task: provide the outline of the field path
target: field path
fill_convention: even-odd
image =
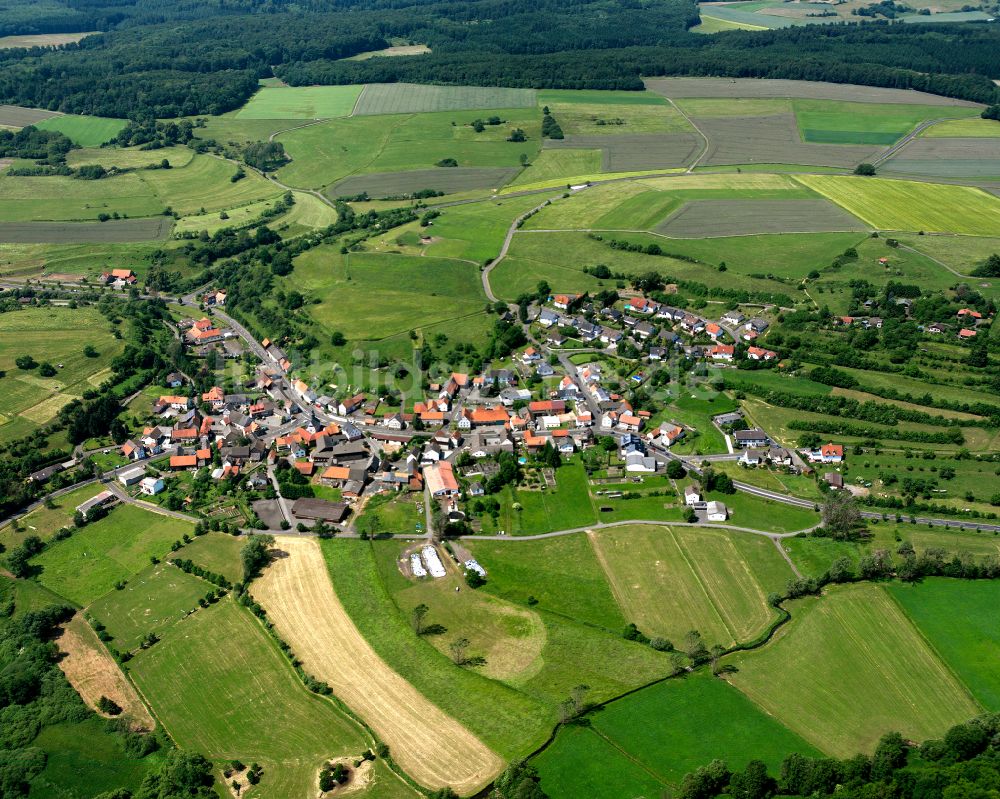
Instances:
[[[697,133],[703,141],[704,145],[701,151],[690,165],[686,168],[686,173],[691,174],[698,165],[706,156],[711,146],[711,143],[708,137],[686,112],[669,97],[665,97],[670,104],[688,123]]]
[[[307,672],[331,685],[335,695],[362,717],[389,746],[394,759],[412,777],[424,786],[436,789],[448,786],[462,794],[474,793],[503,768],[504,761],[463,726],[440,710],[390,667],[373,650],[348,615],[334,591],[320,547],[314,539],[288,537],[279,539],[280,554],[253,585],[252,594],[266,609],[280,636],[287,641]]]

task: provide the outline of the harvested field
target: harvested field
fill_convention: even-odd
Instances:
[[[449,786],[461,793],[471,793],[481,787],[502,768],[504,762],[458,722],[446,715],[387,665],[372,649],[345,611],[333,588],[321,550],[315,540],[284,537],[278,543],[283,552],[253,586],[254,598],[264,606],[282,638],[288,641],[308,672],[331,685],[335,694],[370,724],[391,749],[402,768],[421,784],[435,788]]]
[[[62,634],[56,641],[59,650],[68,654],[59,661],[60,668],[65,674],[70,683],[89,707],[96,710],[98,701],[104,696],[116,702],[131,719],[141,728],[151,731],[155,726],[155,722],[133,686],[123,674],[114,660],[80,614],[76,614],[65,626]]]
[[[413,193],[425,189],[431,189],[449,194],[473,190],[499,188],[514,178],[520,171],[516,168],[495,168],[453,167],[396,172],[378,173],[351,176],[333,185],[326,193],[331,197],[352,196],[365,192],[375,199],[396,195]]]
[[[909,175],[933,177],[974,178],[978,179],[1000,177],[1000,138],[942,138],[920,137],[910,142],[895,156],[880,167],[882,171]]]
[[[693,133],[652,134],[625,134],[613,136],[591,135],[570,136],[562,140],[545,140],[545,149],[602,149],[602,171],[607,172],[637,171],[684,166],[699,152],[701,140]]]
[[[351,61],[362,61],[377,57],[394,57],[420,55],[430,53],[431,49],[425,45],[415,44],[417,45],[405,45],[393,46],[379,50],[363,52],[345,59]]]
[[[0,243],[15,243],[19,244],[34,243],[63,244],[124,243],[158,240],[169,237],[174,222],[171,217],[162,216],[142,219],[109,220],[105,222],[0,222]]]
[[[58,114],[46,110],[8,105],[0,105],[0,126],[19,128],[32,125],[42,120],[58,116]]]
[[[803,233],[857,231],[865,230],[866,226],[858,219],[827,200],[794,199],[790,200],[698,200],[689,202],[653,229],[657,233],[676,238],[701,238],[744,235],[760,233]]]
[[[811,164],[852,168],[859,163],[872,160],[882,148],[860,145],[811,144],[801,141],[794,113],[757,117],[717,117],[695,118],[695,123],[709,139],[710,145],[703,163],[707,165],[756,163],[780,163]]]
[[[534,90],[487,87],[461,86],[439,86],[395,83],[391,84],[370,84],[365,86],[354,109],[354,114],[359,116],[372,115],[480,109],[529,108],[536,105],[536,94]]]
[[[74,33],[59,33],[15,35],[0,37],[0,49],[11,49],[39,47],[55,47],[77,42],[88,36],[100,33],[97,31]]]
[[[683,98],[777,98],[796,97],[825,100],[841,100],[854,102],[919,104],[947,106],[979,106],[972,102],[915,91],[848,84],[837,84],[809,81],[770,79],[695,78],[678,77],[646,79],[645,84],[648,89],[672,99]]]

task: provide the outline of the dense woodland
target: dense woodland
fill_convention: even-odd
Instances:
[[[1000,27],[976,23],[911,25],[876,22],[814,26],[702,36],[688,32],[700,20],[694,1],[592,0],[475,0],[457,5],[443,0],[317,0],[293,3],[276,0],[246,0],[207,2],[64,0],[30,16],[31,3],[14,3],[0,12],[0,33],[24,33],[94,29],[106,32],[66,47],[0,51],[0,101],[69,112],[128,117],[144,114],[165,117],[218,113],[237,108],[256,90],[258,78],[276,75],[293,85],[404,81],[536,87],[641,89],[641,75],[717,75],[822,80],[919,89],[990,103],[1000,101],[1000,90],[988,79],[999,77]],[[350,55],[384,47],[394,38],[429,44],[434,52],[421,56],[345,61]]]

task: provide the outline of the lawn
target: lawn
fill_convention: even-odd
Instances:
[[[0,440],[8,440],[24,435],[53,418],[63,405],[95,388],[103,377],[110,376],[109,367],[111,361],[123,351],[124,344],[112,336],[110,323],[96,308],[38,307],[0,314],[0,375],[0,391],[5,399],[0,416]],[[41,377],[38,368],[23,371],[14,364],[20,355],[29,355],[38,363],[49,362],[58,369],[53,377]],[[89,343],[99,353],[93,358],[85,356],[84,350]]]
[[[97,147],[115,137],[126,125],[127,120],[67,114],[53,117],[34,123],[35,127],[44,130],[61,132],[71,139],[74,143],[83,147]]]
[[[918,585],[890,584],[888,590],[933,648],[966,685],[978,701],[990,711],[1000,710],[1000,675],[995,668],[1000,652],[1000,626],[997,621],[995,609],[1000,601],[1000,584],[995,581],[971,581],[937,578],[927,580]]]
[[[921,740],[942,735],[950,726],[975,716],[980,709],[966,689],[936,654],[880,585],[859,584],[830,590],[824,595],[790,603],[792,619],[765,648],[728,658],[739,670],[726,678],[765,711],[824,752],[835,757],[847,757],[859,751],[871,752],[880,736],[889,731],[900,731],[906,739]]]
[[[766,602],[767,593],[732,534],[699,529],[638,526],[606,529],[592,533],[593,546],[624,617],[637,625],[646,635],[664,637],[678,645],[689,630],[699,630],[708,646],[718,643],[724,646],[753,639],[775,615]],[[773,561],[768,570],[783,568],[779,552],[760,550],[755,556]]]
[[[112,590],[117,582],[129,579],[149,564],[150,556],[164,556],[173,542],[192,530],[192,525],[183,521],[153,513],[131,505],[121,505],[112,510],[108,516],[75,531],[71,537],[53,544],[31,562],[42,569],[38,580],[46,587],[80,605],[85,606]]]
[[[963,186],[868,178],[814,175],[796,177],[800,182],[839,204],[852,213],[878,229],[956,233],[972,235],[994,235],[1000,225],[1000,199],[979,189]]]
[[[530,89],[515,89],[491,87],[418,85],[402,83],[366,85],[356,105],[355,115],[374,115],[505,108],[533,108],[536,103],[536,93]]]
[[[161,642],[137,655],[130,663],[130,672],[173,739],[182,747],[193,749],[215,760],[259,761],[265,769],[259,795],[302,796],[310,791],[318,767],[325,758],[358,755],[369,745],[367,736],[329,701],[308,692],[274,643],[250,614],[228,598],[207,609],[199,611],[171,630]]]
[[[383,494],[372,496],[366,504],[360,519],[375,519],[377,524],[374,530],[403,534],[415,532],[418,524],[422,532],[426,516],[418,507],[423,505],[423,495],[415,496],[403,492],[397,495]]]
[[[259,90],[234,116],[240,120],[307,120],[349,116],[353,111],[359,95],[364,87],[360,85],[338,86],[266,87]]]

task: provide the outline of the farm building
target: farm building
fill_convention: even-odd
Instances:
[[[128,469],[119,473],[117,479],[122,485],[127,487],[135,484],[141,481],[145,475],[145,470],[141,467],[133,467],[135,468]]]
[[[299,518],[327,522],[340,523],[349,513],[347,505],[343,503],[311,498],[300,498],[295,501],[291,509],[294,516]]]
[[[96,508],[101,508],[106,506],[114,501],[115,496],[111,491],[106,490],[77,506],[74,510],[81,514],[84,520],[87,520],[91,512]]]
[[[706,516],[708,521],[726,521],[728,517],[728,510],[725,504],[719,501],[709,501],[706,506]]]

